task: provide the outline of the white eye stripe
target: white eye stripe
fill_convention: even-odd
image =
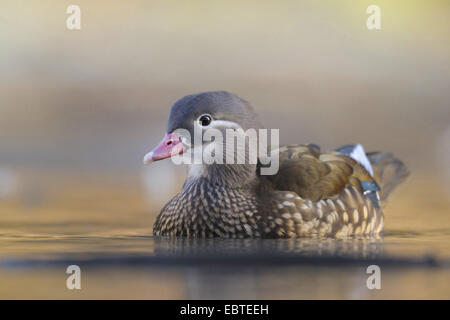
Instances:
[[[235,129],[242,129],[242,127],[238,124],[232,121],[222,120],[213,120],[211,123],[212,127],[223,127]]]
[[[236,122],[225,120],[214,120],[214,118],[208,114],[204,114],[199,117],[194,124],[204,129],[214,128],[219,127],[223,127],[233,129],[242,129],[242,127],[238,124]],[[202,126],[200,123],[200,118],[205,115],[207,115],[211,117],[211,121],[209,125],[207,126]]]

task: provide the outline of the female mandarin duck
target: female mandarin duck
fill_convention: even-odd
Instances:
[[[279,153],[279,171],[273,175],[261,175],[261,162],[253,163],[246,161],[240,164],[201,163],[189,165],[187,179],[179,193],[165,205],[159,214],[154,226],[154,235],[169,236],[240,238],[335,237],[343,237],[353,235],[376,235],[383,229],[383,213],[382,206],[389,193],[409,174],[406,166],[389,153],[365,153],[361,145],[349,145],[324,154],[317,145],[288,145],[276,149]],[[235,95],[224,91],[188,95],[177,101],[171,109],[167,125],[167,133],[162,142],[143,159],[145,164],[180,154],[195,153],[198,148],[190,139],[182,136],[177,129],[183,129],[193,136],[195,127],[205,130],[211,127],[224,132],[228,129],[262,129],[256,114],[248,103]],[[227,141],[223,141],[226,153]],[[208,142],[202,142],[204,147]]]

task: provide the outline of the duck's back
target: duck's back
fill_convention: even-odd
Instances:
[[[260,176],[274,189],[278,191],[271,201],[272,213],[269,218],[272,222],[266,227],[278,236],[346,236],[356,234],[377,234],[382,230],[384,221],[381,199],[385,199],[390,191],[409,174],[402,162],[387,153],[373,153],[366,155],[360,145],[348,146],[339,149],[335,152],[322,153],[317,145],[290,145],[279,148],[280,166],[278,174],[271,176]]]

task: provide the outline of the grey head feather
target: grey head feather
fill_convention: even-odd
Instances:
[[[167,124],[167,132],[170,133],[177,129],[182,129],[193,130],[193,124],[196,119],[203,114],[210,114],[214,119],[232,121],[238,123],[245,130],[249,128],[263,128],[256,113],[247,101],[232,93],[225,91],[209,91],[185,96],[177,101],[172,106]]]
[[[238,124],[244,131],[251,128],[258,129],[263,128],[256,113],[247,101],[232,93],[225,91],[212,91],[188,95],[180,99],[172,106],[167,124],[167,134],[179,129],[189,130],[193,144],[194,134],[194,125],[200,116],[206,114],[210,115],[215,120],[230,121]],[[190,173],[187,179],[194,179],[199,178],[206,179],[215,184],[224,184],[230,187],[239,187],[243,184],[246,184],[255,179],[256,175],[256,164],[211,164],[209,165],[194,165],[189,167]]]

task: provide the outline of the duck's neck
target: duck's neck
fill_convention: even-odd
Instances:
[[[213,164],[209,165],[203,164],[194,164],[189,166],[187,181],[192,183],[198,180],[207,180],[209,183],[230,188],[240,188],[255,183],[256,177],[256,165],[248,164]]]

